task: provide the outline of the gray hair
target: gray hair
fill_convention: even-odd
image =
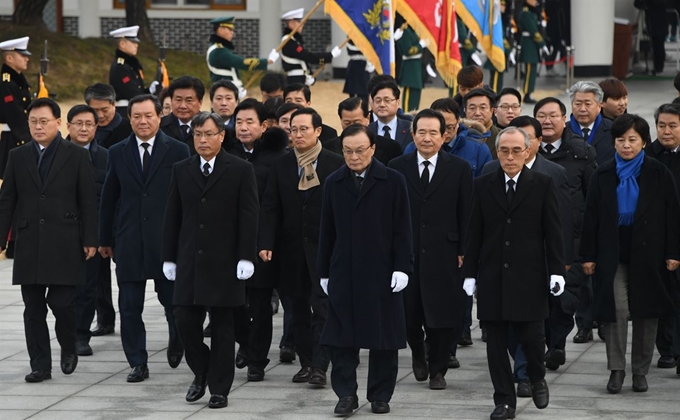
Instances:
[[[574,84],[570,87],[568,92],[571,102],[573,102],[575,97],[575,93],[590,93],[594,94],[597,102],[602,102],[604,98],[604,93],[601,87],[597,83],[590,81],[579,81]]]
[[[510,126],[501,130],[496,137],[495,142],[495,146],[497,150],[498,148],[500,139],[502,135],[515,133],[517,132],[522,134],[524,138],[524,142],[525,148],[530,147],[530,138],[528,134],[521,128]]]
[[[84,98],[86,103],[89,105],[91,100],[97,100],[106,101],[112,104],[116,103],[116,96],[114,88],[110,85],[102,83],[96,83],[86,88]]]
[[[208,120],[212,120],[218,128],[218,132],[222,132],[224,129],[224,122],[223,118],[216,113],[212,113],[207,111],[201,111],[193,117],[191,123],[191,127],[200,127],[204,125]]]

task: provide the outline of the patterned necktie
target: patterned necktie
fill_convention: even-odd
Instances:
[[[508,188],[506,194],[508,204],[511,204],[514,198],[515,194],[515,190],[514,185],[515,187],[515,181],[511,179],[507,181],[507,186]]]
[[[426,160],[422,162],[424,166],[424,168],[421,175],[421,180],[423,187],[424,190],[426,190],[429,184],[430,180],[430,173],[429,168],[428,168],[431,162],[430,162]]]
[[[584,139],[588,140],[589,136],[590,130],[589,128],[584,128],[582,129],[583,137]]]
[[[362,176],[356,176],[356,179],[359,185],[359,188],[360,190],[364,179]]]
[[[182,134],[182,140],[186,139],[188,137],[190,130],[190,126],[186,124],[182,124],[180,127]]]
[[[551,144],[546,144],[544,147],[544,149],[549,155],[553,153],[553,150],[556,148]]]
[[[211,172],[210,171],[211,166],[210,165],[207,161],[203,166],[203,172],[202,172],[205,177],[207,177],[209,176]]]

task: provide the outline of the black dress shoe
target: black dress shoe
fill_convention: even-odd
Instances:
[[[167,360],[170,367],[174,369],[178,367],[181,362],[184,353],[184,349],[179,339],[175,339],[170,341],[166,352],[167,356]]]
[[[292,382],[297,383],[308,383],[311,375],[311,368],[309,367],[303,367],[292,377]]]
[[[598,325],[597,332],[598,336],[602,342],[605,342],[605,328],[607,328],[603,325]]]
[[[525,379],[519,381],[517,387],[517,397],[522,398],[527,398],[532,397],[532,388],[529,381]]]
[[[593,334],[592,329],[587,329],[583,328],[585,329],[579,329],[573,339],[573,342],[581,344],[586,343],[593,340]]]
[[[612,394],[620,393],[622,386],[625,376],[625,370],[612,370],[609,379],[607,386],[607,391]]]
[[[472,341],[470,332],[468,331],[463,331],[463,332],[457,344],[461,346],[469,346],[473,345],[473,341]]]
[[[558,349],[550,349],[545,356],[545,365],[547,369],[553,370],[557,370],[560,366],[565,364],[566,360],[566,355],[564,350]]]
[[[547,383],[544,379],[539,382],[532,384],[532,398],[535,405],[538,409],[543,409],[547,407],[549,403],[549,391]]]
[[[498,420],[515,419],[515,408],[510,407],[506,404],[502,404],[497,406],[490,416],[490,420]]]
[[[658,359],[657,366],[659,368],[665,369],[668,368],[672,368],[677,366],[677,362],[675,358],[671,356],[662,356]]]
[[[348,415],[352,414],[354,410],[358,409],[358,396],[347,396],[345,397],[341,397],[335,407],[334,413],[340,415]]]
[[[633,374],[633,376],[632,383],[633,381],[632,387],[634,392],[647,392],[648,388],[647,380],[646,379],[645,375],[639,375]]]
[[[482,329],[481,340],[486,343],[487,341],[487,333],[486,328],[481,327],[483,328]]]
[[[461,367],[459,360],[454,355],[451,355],[450,354],[449,359],[447,364],[449,369],[456,369]]]
[[[31,383],[42,382],[43,380],[52,379],[51,372],[50,370],[34,370],[29,374],[25,376],[25,381]]]
[[[423,357],[412,356],[412,367],[414,375],[416,380],[420,382],[427,380],[429,375],[427,363],[423,355]]]
[[[264,377],[264,370],[259,368],[251,367],[248,368],[247,376],[247,380],[250,382],[256,382],[263,381]]]
[[[61,357],[60,366],[62,371],[65,375],[69,375],[73,373],[77,367],[78,361],[78,355],[75,353],[68,353],[62,352]]]
[[[136,382],[143,382],[144,380],[149,378],[149,372],[147,364],[133,367],[127,378],[127,382],[135,383]]]
[[[228,400],[227,396],[215,394],[212,394],[208,404],[208,407],[212,409],[223,408],[228,406]]]
[[[280,356],[279,358],[282,363],[291,363],[296,360],[295,350],[294,352],[293,348],[284,346],[280,348]]]
[[[372,402],[371,403],[371,411],[376,414],[385,414],[390,412],[390,407],[388,402],[380,401],[374,401]]]
[[[97,324],[97,325],[94,330],[91,331],[91,335],[94,336],[101,336],[113,334],[115,331],[115,327],[112,325],[107,325]]]
[[[434,377],[430,377],[429,385],[429,389],[434,390],[441,390],[446,389],[447,385],[447,384],[442,373],[437,373]]]
[[[211,337],[211,325],[210,323],[204,328],[203,333],[203,337]]]
[[[242,369],[247,366],[247,360],[244,353],[242,351],[240,347],[235,358],[235,367],[239,369]]]
[[[523,102],[526,104],[536,104],[537,101],[531,97],[527,95],[525,97]]]
[[[84,341],[77,341],[76,344],[76,352],[78,356],[89,356],[93,355],[93,351],[91,347],[88,342]]]
[[[186,402],[194,402],[200,399],[204,396],[206,390],[207,378],[207,374],[202,376],[196,376],[189,388],[186,395]]]
[[[326,372],[319,368],[312,368],[308,383],[311,385],[322,386],[326,386],[327,384],[327,379]]]

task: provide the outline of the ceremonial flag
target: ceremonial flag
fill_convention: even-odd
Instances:
[[[396,8],[397,13],[401,14],[409,25],[421,39],[426,40],[428,47],[435,57],[437,70],[447,85],[452,86],[455,82],[458,71],[461,67],[461,56],[459,47],[454,0],[398,0]]]
[[[458,14],[466,25],[476,38],[489,59],[498,72],[503,72],[506,67],[505,55],[501,17],[500,0],[455,0]]]
[[[377,73],[395,75],[394,62],[393,15],[391,0],[325,0],[325,11],[343,30],[375,68]]]

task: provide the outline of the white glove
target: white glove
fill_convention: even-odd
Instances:
[[[321,277],[320,282],[321,287],[326,295],[328,295],[328,289],[329,279],[327,278],[322,278]]]
[[[315,78],[311,75],[306,75],[305,85],[310,86],[314,85],[315,81]]]
[[[463,288],[468,296],[473,296],[476,290],[476,279],[474,278],[466,278],[464,281]]]
[[[365,71],[369,73],[373,73],[375,70],[375,66],[369,61],[366,62]]]
[[[472,60],[479,66],[482,66],[482,61],[479,55],[476,52],[471,55]]]
[[[560,275],[550,275],[550,291],[552,295],[557,296],[561,295],[564,291],[565,283],[564,277]]]
[[[510,51],[508,59],[509,61],[512,65],[516,65],[516,58],[515,60],[516,49],[514,48]]]
[[[422,48],[427,48],[429,44],[429,40],[425,39],[420,39],[419,44],[420,44]]]
[[[175,281],[176,279],[176,263],[172,262],[164,262],[163,265],[163,272],[166,278],[171,281]]]
[[[550,54],[550,51],[548,47],[547,46],[543,46],[541,49],[542,52],[547,56],[551,55]]]
[[[280,54],[275,50],[277,49],[271,49],[273,50],[269,53],[268,60],[272,61],[272,63],[274,63],[280,58]]]
[[[331,52],[332,57],[335,58],[339,57],[341,55],[342,51],[338,46],[334,46]]]
[[[252,262],[247,260],[240,260],[237,265],[237,278],[240,280],[246,280],[250,278],[254,273],[254,266]]]
[[[150,84],[149,88],[149,92],[152,94],[155,94],[158,86],[159,85],[159,81],[155,80]]]
[[[408,284],[408,275],[404,273],[399,271],[395,271],[392,276],[391,285],[393,293],[397,293],[403,290]]]
[[[403,36],[404,32],[401,28],[399,28],[394,31],[394,40],[397,41]]]
[[[245,99],[247,95],[247,90],[244,88],[243,87],[239,87],[239,101]]]
[[[433,78],[436,78],[437,76],[437,74],[431,66],[429,63],[426,67],[426,70],[428,74],[429,75]]]

